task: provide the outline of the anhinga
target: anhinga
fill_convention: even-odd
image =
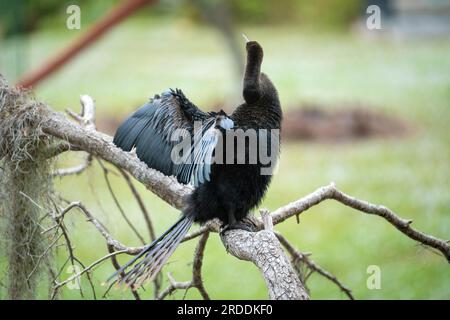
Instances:
[[[141,285],[145,281],[153,279],[176,248],[194,222],[201,223],[217,218],[222,221],[226,229],[240,228],[249,229],[242,221],[252,209],[260,203],[270,183],[271,175],[262,174],[260,169],[265,166],[258,155],[256,162],[235,163],[213,161],[218,143],[227,139],[227,132],[239,129],[245,131],[251,129],[265,133],[257,135],[257,139],[268,139],[269,148],[274,145],[269,141],[274,139],[269,131],[281,129],[282,113],[277,91],[267,76],[260,71],[263,58],[263,49],[257,42],[246,39],[247,60],[243,82],[243,97],[245,102],[237,107],[230,116],[223,112],[203,112],[185,97],[181,90],[171,90],[156,96],[125,120],[119,127],[114,138],[114,143],[126,152],[135,149],[137,157],[149,166],[169,176],[175,176],[180,183],[195,185],[195,189],[188,197],[180,219],[157,239],[150,244],[138,255],[116,272],[113,277],[120,274],[133,264],[133,268],[118,281],[134,287]],[[173,150],[178,142],[172,138],[174,134],[179,129],[194,140],[188,146],[188,150],[182,158],[196,161],[173,162]],[[251,157],[249,148],[246,143],[242,151],[247,161]],[[277,144],[269,152],[278,157],[279,149]],[[201,122],[200,130],[195,130],[195,122]],[[223,154],[229,153],[228,148]]]

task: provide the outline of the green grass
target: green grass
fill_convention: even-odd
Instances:
[[[450,39],[402,41],[369,40],[346,34],[305,34],[295,26],[283,27],[242,27],[242,31],[265,47],[264,71],[268,73],[277,86],[285,109],[298,107],[302,102],[317,102],[332,108],[351,102],[360,102],[387,113],[402,117],[417,127],[417,133],[408,138],[384,140],[380,139],[348,144],[319,144],[291,142],[283,144],[280,167],[262,206],[273,209],[292,201],[332,181],[343,191],[361,199],[387,206],[403,217],[414,220],[413,227],[445,239],[449,239],[450,229],[449,165],[450,161]],[[90,94],[96,99],[99,119],[104,115],[125,116],[149,97],[170,87],[181,87],[192,100],[205,109],[221,101],[234,98],[239,92],[231,61],[218,35],[211,30],[182,20],[164,21],[147,21],[132,19],[117,28],[35,89],[36,96],[60,110],[68,106],[77,110],[79,94]],[[354,291],[355,297],[366,299],[450,299],[450,271],[444,259],[407,238],[380,218],[362,214],[329,200],[303,214],[298,226],[293,219],[275,227],[302,250],[312,253],[312,259],[337,276]],[[260,274],[252,264],[235,259],[226,253],[217,235],[213,234],[207,245],[203,270],[206,287],[212,298],[267,298],[267,290]],[[126,226],[109,195],[99,167],[96,163],[85,176],[57,179],[56,186],[66,198],[82,200],[119,240],[130,246],[141,244]],[[91,225],[80,215],[73,212],[68,226],[76,247],[74,252],[87,264],[106,254],[105,243]],[[35,67],[77,36],[77,31],[41,31],[32,35],[29,42],[31,66]],[[171,271],[179,282],[189,280],[194,241],[181,245],[163,272]],[[139,186],[160,233],[177,219],[176,211]],[[123,206],[142,234],[147,235],[140,212],[125,185],[118,177],[110,176]],[[314,274],[308,282],[313,299],[335,299],[346,298],[334,285]],[[382,290],[369,290],[366,286],[368,265],[377,265],[381,268]],[[99,285],[114,269],[106,262],[93,273],[99,294],[106,290]],[[78,291],[64,289],[63,298],[80,298]],[[113,298],[132,298],[129,293],[117,290],[112,293]],[[76,163],[76,156],[70,155],[61,164]],[[189,290],[186,298],[200,298],[196,290]],[[83,279],[83,289],[90,298],[88,283]],[[59,261],[65,261],[65,252],[60,252]],[[181,299],[185,293],[179,292],[172,297]],[[151,297],[150,287],[143,298]]]

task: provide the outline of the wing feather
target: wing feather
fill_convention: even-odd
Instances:
[[[182,183],[190,183],[196,186],[210,180],[213,153],[221,133],[219,126],[224,130],[231,129],[235,123],[223,112],[217,113],[204,113],[188,100],[180,90],[170,90],[152,99],[129,117],[119,126],[114,138],[114,143],[125,151],[131,151],[135,146],[137,157],[151,167],[167,175],[174,175]],[[183,156],[181,164],[175,164],[171,158],[172,149],[178,142],[171,139],[176,129],[185,129],[190,135],[192,141],[191,146]],[[202,124],[199,130],[194,131],[194,121],[202,120]]]

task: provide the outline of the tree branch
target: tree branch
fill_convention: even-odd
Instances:
[[[269,296],[273,299],[308,299],[308,295],[303,284],[296,274],[280,243],[272,230],[272,226],[301,213],[327,199],[333,199],[362,212],[377,215],[383,218],[404,234],[410,238],[437,249],[443,253],[450,263],[450,250],[447,242],[412,228],[411,221],[402,219],[386,208],[353,198],[336,189],[335,184],[330,184],[294,202],[276,210],[271,214],[263,211],[263,221],[257,220],[258,225],[263,225],[267,228],[258,232],[249,232],[242,230],[231,230],[221,234],[223,242],[228,251],[237,258],[253,262],[261,270],[269,290]],[[39,108],[39,120],[40,126],[45,134],[61,139],[63,143],[67,143],[77,149],[107,161],[128,172],[152,192],[172,206],[180,210],[184,207],[185,197],[192,192],[192,187],[178,183],[175,178],[166,176],[156,170],[149,168],[132,153],[124,152],[113,144],[110,137],[95,130],[92,123],[81,120],[86,117],[93,119],[95,111],[84,111],[78,120],[82,125],[70,121],[60,113],[56,113],[41,103],[34,103],[35,108]],[[112,237],[104,226],[90,214],[88,210],[79,202],[72,202],[60,215],[62,216],[73,208],[78,207],[102,235],[110,246],[114,247],[115,251],[94,262],[82,271],[63,282],[56,284],[58,288],[68,281],[72,280],[118,253],[137,254],[143,249],[127,247]],[[201,243],[207,236],[209,231],[219,231],[218,223],[213,221],[187,236],[184,241],[201,235],[198,249]],[[9,94],[9,90],[13,90],[1,83],[1,94]],[[172,280],[172,287],[177,288],[186,287],[187,283],[177,284]],[[89,99],[83,102],[89,104]],[[202,293],[203,298],[208,294]],[[197,266],[201,266],[201,259]]]
[[[194,258],[192,270],[192,280],[185,282],[177,282],[169,272],[168,277],[170,285],[156,298],[161,300],[171,294],[178,289],[182,289],[187,290],[191,288],[197,288],[199,292],[204,300],[210,300],[209,295],[206,290],[203,283],[201,272],[203,260],[204,252],[209,235],[209,231],[205,231],[202,235],[199,241],[194,254]]]
[[[282,234],[276,232],[275,234],[279,241],[285,248],[293,258],[293,262],[295,263],[300,261],[306,264],[306,265],[311,271],[316,272],[329,280],[335,284],[343,292],[352,300],[354,300],[354,297],[350,289],[346,286],[335,276],[330,273],[319,266],[305,254],[296,249]]]
[[[116,251],[120,251],[132,255],[136,255],[142,251],[146,246],[138,247],[128,247],[124,245],[120,242],[111,236],[109,232],[103,224],[95,218],[81,202],[76,201],[71,203],[57,216],[55,218],[60,220],[69,212],[74,208],[79,208],[82,213],[86,216],[88,221],[92,223],[95,227],[105,239],[108,245],[112,246]]]
[[[240,230],[230,230],[221,234],[222,240],[228,252],[239,259],[252,262],[259,268],[262,273],[269,291],[269,298],[277,300],[305,300],[310,299],[303,284],[297,276],[290,262],[287,258],[280,244],[272,230],[268,229],[257,232],[248,232]],[[264,219],[271,217],[268,214]]]
[[[95,104],[92,98],[86,95],[80,97],[82,109],[81,116],[73,112],[74,111],[67,110],[68,114],[78,121],[86,130],[91,130],[95,131]],[[87,153],[82,163],[79,165],[69,168],[59,169],[54,172],[52,176],[63,176],[80,174],[89,167],[92,163],[93,158],[91,154]],[[64,141],[53,147],[53,149],[47,150],[47,157],[50,157],[58,155],[63,152],[70,150],[71,144]]]
[[[153,223],[151,219],[150,215],[138,191],[135,187],[128,174],[122,169],[118,167],[117,168],[123,177],[130,189],[140,208],[147,226],[150,238],[152,241],[156,239],[156,235],[154,229]]]
[[[272,214],[274,224],[280,223],[292,216],[301,214],[310,208],[328,199],[333,199],[347,206],[364,213],[375,215],[382,217],[401,232],[410,238],[423,244],[434,248],[440,251],[450,264],[450,247],[449,242],[427,234],[417,230],[411,227],[412,221],[401,218],[389,209],[380,205],[375,205],[365,201],[357,199],[348,195],[337,189],[333,182],[327,186],[320,188],[308,195],[298,200],[276,210]]]

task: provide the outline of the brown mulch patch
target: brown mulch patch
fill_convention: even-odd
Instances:
[[[283,138],[290,140],[302,140],[320,142],[342,142],[366,139],[371,138],[381,138],[404,137],[411,135],[415,130],[413,126],[405,120],[372,109],[368,107],[358,106],[347,106],[331,110],[323,107],[309,105],[286,112],[284,116],[284,121],[282,131]]]
[[[414,133],[416,130],[413,125],[403,119],[393,116],[387,114],[366,106],[356,105],[351,106],[347,105],[342,107],[330,109],[323,106],[315,105],[304,105],[284,113],[282,136],[284,140],[300,140],[316,142],[335,143],[344,142],[374,138],[384,138],[407,137]],[[123,119],[113,116],[104,115],[98,118],[97,125],[98,129],[113,136],[116,129]]]

